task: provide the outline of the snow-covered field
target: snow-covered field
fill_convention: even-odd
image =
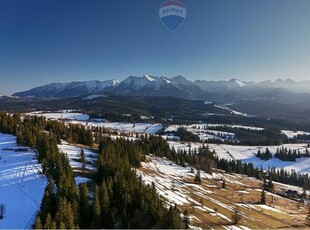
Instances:
[[[153,134],[160,132],[163,128],[163,124],[143,123],[114,122],[96,121],[90,121],[89,115],[71,111],[73,110],[62,110],[55,112],[49,112],[37,111],[25,114],[32,116],[42,116],[48,119],[53,120],[66,120],[72,123],[76,123],[84,125],[90,127],[101,127],[109,129],[117,130],[123,132],[135,132]],[[225,127],[250,130],[255,130],[260,131],[264,129],[264,128],[252,126],[235,125],[219,124],[193,124],[191,125],[172,125],[166,128],[164,132],[172,132],[176,131],[180,127],[185,127],[191,132],[199,136],[200,140],[204,141],[209,139],[228,140],[232,140],[235,138],[235,134],[226,132],[213,130],[207,128]],[[299,134],[304,135],[310,135],[310,132],[298,131],[284,130],[280,130],[289,138],[293,138]],[[231,110],[233,113],[235,113],[244,116],[248,115]],[[227,106],[219,106],[217,107],[228,109],[230,110]],[[142,119],[149,119],[150,117],[145,116],[141,116]]]
[[[74,171],[77,171],[83,169],[83,165],[80,161],[81,157],[81,148],[76,146],[71,145],[65,141],[61,141],[63,142],[59,146],[58,144],[59,151],[67,155],[69,160],[70,164]],[[97,161],[97,154],[89,150],[90,149],[83,148],[83,149],[85,156],[86,163],[84,168],[91,171],[95,171],[96,169],[94,166],[94,162]],[[79,177],[75,177],[76,184],[83,183],[89,181],[89,179],[88,178],[77,176]]]
[[[160,196],[164,197],[168,202],[168,204],[187,205],[185,204],[195,203],[200,206],[200,204],[192,199],[188,193],[187,188],[190,187],[194,187],[203,190],[200,185],[192,183],[184,183],[183,180],[187,177],[193,177],[194,173],[190,172],[190,168],[185,168],[180,166],[169,160],[161,158],[156,157],[152,157],[150,162],[142,162],[142,168],[148,169],[156,172],[156,174],[148,175],[139,170],[138,171],[138,175],[141,175],[144,182],[147,184],[155,183],[157,190]],[[218,179],[222,178],[215,173],[212,175],[206,173],[202,171],[201,174],[201,178]],[[204,190],[205,193],[209,191]],[[210,190],[209,193],[213,193]]]
[[[241,162],[253,163],[255,167],[263,167],[263,169],[268,169],[268,167],[273,166],[279,169],[283,168],[289,171],[293,169],[297,172],[302,173],[310,173],[310,157],[303,157],[295,160],[296,162],[283,161],[273,157],[272,159],[265,161],[258,158],[254,155],[260,150],[265,151],[267,147],[274,156],[278,147],[282,147],[294,150],[294,149],[299,150],[302,154],[306,152],[307,144],[286,144],[279,146],[243,146],[223,145],[209,144],[210,148],[215,150],[215,151],[220,158],[231,159],[238,159],[243,161]]]
[[[282,146],[285,148],[295,150],[299,150],[301,154],[305,153],[307,148],[307,144],[299,143],[301,144],[286,144],[279,146],[241,146],[237,145],[217,144],[209,144],[210,149],[215,151],[219,158],[222,158],[230,160],[234,159],[237,160],[242,160],[242,162],[253,163],[255,167],[263,167],[263,169],[273,166],[279,169],[283,168],[289,171],[294,170],[299,173],[310,173],[310,157],[303,157],[295,160],[296,162],[283,161],[273,157],[272,159],[266,161],[262,160],[255,156],[259,149],[264,152],[268,148],[273,155],[276,153],[277,148],[281,148]],[[177,150],[180,149],[187,151],[197,149],[203,145],[200,143],[184,143],[172,141],[168,141],[170,146]],[[307,149],[310,151],[310,148]]]
[[[284,134],[289,138],[293,138],[298,136],[296,135],[310,135],[310,132],[298,131],[285,130],[281,130],[283,134]]]
[[[39,111],[28,113],[25,115],[38,116],[42,116],[48,119],[53,120],[66,120],[70,123],[76,124],[80,124],[89,127],[100,127],[119,131],[124,132],[134,132],[152,134],[158,133],[162,130],[163,126],[162,124],[146,123],[137,123],[119,122],[115,122],[95,121],[89,121],[90,119],[89,115],[65,110],[66,111],[52,112],[45,112]]]
[[[235,138],[235,133],[231,133],[227,132],[212,130],[207,128],[208,126],[209,125],[194,124],[192,125],[172,125],[166,128],[165,131],[166,132],[174,132],[178,130],[178,128],[184,127],[188,131],[198,136],[201,141],[205,141],[207,140],[214,139],[223,141],[228,140],[234,140]]]
[[[89,122],[77,121],[73,121],[70,123],[77,124],[81,124],[88,127],[100,127],[108,129],[115,130],[122,132],[136,132],[141,133],[154,134],[160,132],[163,127],[164,126],[160,124],[146,123],[137,123],[117,122]]]
[[[216,124],[193,124],[189,125],[171,125],[165,129],[165,132],[173,132],[177,131],[178,128],[183,127],[187,129],[187,131],[188,131],[198,136],[201,141],[205,141],[207,140],[214,139],[224,141],[234,141],[235,139],[235,133],[226,132],[222,131],[215,130],[213,129],[217,127],[226,127],[235,129],[239,129],[252,130],[259,131],[264,130],[263,128],[251,126],[234,125]]]
[[[236,125],[219,124],[207,124],[207,127],[224,127],[235,128],[239,129],[252,130],[260,131],[264,130],[264,128],[252,126]],[[198,124],[201,126],[205,126],[206,125]]]
[[[243,129],[247,130],[260,131],[264,130],[264,128],[252,126],[235,125],[219,124],[193,124],[189,125],[172,125],[168,126],[165,130],[165,132],[173,132],[177,131],[178,128],[183,127],[187,129],[190,132],[196,135],[200,138],[201,142],[210,139],[215,139],[224,141],[225,140],[235,140],[235,133],[232,133],[214,130],[214,128],[221,127],[226,127],[236,129]],[[285,130],[281,130],[281,132],[287,136],[289,138],[293,138],[297,136],[298,135],[310,135],[310,132],[300,131]]]
[[[72,120],[85,121],[89,120],[89,115],[84,114],[80,113],[73,112],[69,110],[63,110],[65,111],[53,112],[45,112],[39,111],[28,113],[25,115],[37,116],[41,116],[51,120]]]
[[[41,166],[35,158],[35,154],[31,149],[27,149],[27,151],[14,151],[21,147],[16,145],[16,138],[13,136],[0,133],[0,203],[4,203],[6,210],[4,217],[0,222],[0,229],[12,229],[31,228],[31,225],[34,223],[36,214],[40,207],[41,200],[43,196],[45,188],[47,184],[47,180],[43,174],[41,174]]]

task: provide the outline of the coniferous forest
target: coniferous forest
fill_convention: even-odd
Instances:
[[[171,149],[166,141],[159,136],[149,135],[142,135],[135,141],[130,141],[123,138],[113,139],[98,132],[93,134],[91,130],[79,125],[68,125],[54,121],[48,121],[41,117],[24,117],[23,119],[17,114],[0,113],[0,131],[2,132],[16,135],[18,144],[33,147],[38,151],[38,160],[42,165],[43,173],[48,177],[48,182],[34,228],[40,229],[59,228],[182,228],[188,227],[188,219],[185,214],[181,219],[180,211],[177,206],[165,207],[157,192],[154,184],[146,185],[142,182],[142,178],[137,176],[135,169],[139,167],[146,155],[150,154],[160,157],[165,157],[184,167],[188,165],[210,173],[215,167],[230,173],[246,174],[251,177],[255,177],[263,181],[267,190],[272,191],[273,187],[272,181],[276,181],[309,188],[310,180],[307,174],[299,174],[293,171],[278,170],[274,168],[268,169],[268,183],[266,179],[267,174],[261,169],[254,167],[252,163],[243,163],[239,160],[230,161],[218,158],[215,153],[205,145],[188,153],[184,151],[178,151]],[[85,184],[75,185],[74,174],[66,155],[59,152],[57,145],[63,139],[72,143],[77,143],[90,146],[98,143],[99,154],[96,172],[93,176],[93,185]],[[270,152],[267,149],[265,154]]]
[[[140,166],[141,154],[138,145],[121,139],[114,141],[108,138],[101,138],[99,145],[100,153],[98,161],[97,172],[94,178],[95,186],[93,195],[89,192],[89,188],[84,184],[77,187],[74,181],[74,176],[66,155],[59,153],[57,146],[61,138],[77,143],[92,145],[91,132],[79,126],[71,126],[67,127],[60,123],[47,121],[43,118],[32,117],[21,119],[16,113],[12,116],[5,113],[0,113],[0,131],[16,135],[18,144],[34,147],[38,150],[38,161],[42,163],[43,171],[49,181],[44,194],[41,205],[41,210],[37,218],[34,228],[56,229],[77,228],[184,228],[183,222],[180,217],[178,208],[174,206],[167,209],[157,195],[155,187],[144,185],[141,179],[137,177],[134,168]]]

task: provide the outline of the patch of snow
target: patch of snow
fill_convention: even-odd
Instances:
[[[149,81],[154,81],[155,79],[149,75],[144,75],[145,78]]]
[[[216,214],[221,217],[221,218],[230,222],[231,222],[231,219],[230,219],[226,216],[218,212]]]
[[[141,133],[154,134],[159,132],[163,129],[163,125],[158,123],[157,124],[149,123],[137,123],[117,122],[95,122],[89,121],[91,122],[79,121],[71,121],[70,123],[83,125],[87,127],[100,127],[108,129],[115,130],[123,132],[136,132]]]
[[[281,130],[281,132],[287,136],[287,137],[291,139],[297,137],[297,135],[310,135],[310,132],[298,131],[285,130]]]
[[[74,178],[77,185],[78,185],[82,183],[86,183],[90,181],[92,181],[88,178],[78,176]]]
[[[69,160],[70,165],[74,170],[76,169],[83,168],[83,164],[80,162],[81,154],[81,148],[79,147],[73,146],[64,141],[62,141],[62,142],[59,146],[58,144],[59,151],[67,155]],[[97,159],[96,153],[93,152],[87,149],[83,148],[86,162],[90,162],[91,163],[86,163],[85,168],[92,171],[96,171],[96,169],[93,165],[94,161],[98,160]]]
[[[280,210],[273,207],[268,206],[268,205],[259,204],[257,205],[251,205],[254,206],[259,207],[264,209],[274,211],[272,212],[282,213],[286,214],[286,213]]]
[[[249,115],[245,113],[239,112],[229,108],[229,107],[222,105],[214,105],[215,107],[225,110],[229,111],[233,114],[242,116],[247,117],[249,117]]]
[[[94,94],[93,95],[89,95],[83,99],[87,100],[91,100],[94,99],[108,97],[105,95]]]
[[[89,119],[89,115],[84,114],[80,113],[66,112],[50,112],[46,113],[42,112],[30,112],[32,113],[28,113],[25,115],[30,115],[34,116],[34,115],[38,116],[42,116],[46,118],[46,119],[55,120],[71,120],[84,121],[88,121]]]

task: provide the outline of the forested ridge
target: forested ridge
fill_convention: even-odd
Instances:
[[[18,144],[34,147],[38,150],[38,161],[42,163],[43,171],[49,181],[43,197],[40,210],[34,228],[41,229],[70,228],[182,228],[186,227],[179,214],[179,210],[176,206],[166,209],[157,194],[154,186],[146,185],[136,175],[134,168],[140,166],[140,154],[135,144],[124,140],[113,141],[105,138],[100,138],[100,155],[98,161],[98,170],[95,176],[95,187],[93,195],[90,195],[88,186],[81,184],[77,187],[74,180],[74,175],[66,156],[58,151],[57,143],[63,138],[73,142],[91,145],[92,140],[86,138],[91,132],[81,126],[73,125],[67,126],[54,121],[47,121],[43,118],[37,117],[26,117],[22,120],[17,114],[11,115],[4,113],[0,113],[0,131],[16,135]]]

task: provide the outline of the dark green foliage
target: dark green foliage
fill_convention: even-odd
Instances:
[[[182,127],[180,127],[175,133],[176,136],[179,136],[182,141],[188,141],[195,142],[199,142],[200,140],[198,136],[188,131],[187,130],[186,128]]]
[[[94,199],[91,212],[92,220],[90,226],[90,227],[94,229],[98,229],[101,228],[101,209],[99,197],[99,189],[97,185],[96,188],[94,196]]]
[[[265,152],[261,152],[259,148],[257,155],[256,153],[256,156],[261,159],[266,161],[267,160],[271,159],[272,157],[272,155],[268,148],[267,147]]]
[[[276,151],[275,157],[283,161],[296,161],[296,159],[302,157],[302,156],[299,151],[295,150],[293,150],[282,147],[283,148],[277,148],[277,153]],[[306,153],[305,157],[307,157],[309,154]]]
[[[235,133],[235,138],[239,141],[234,143],[236,144],[243,145],[249,145],[253,146],[258,145],[279,145],[288,141],[286,136],[278,129],[272,128],[266,128],[262,130],[251,130],[240,128],[233,128],[228,126],[218,127],[210,127],[206,126],[206,129]],[[212,139],[209,143],[213,142],[217,143],[220,141],[212,141]]]
[[[101,227],[106,228],[116,227],[127,228],[170,228],[173,226],[183,227],[181,218],[176,210],[167,212],[158,196],[154,185],[150,186],[145,186],[132,169],[134,167],[139,167],[141,154],[140,148],[140,144],[122,139],[118,139],[114,141],[109,138],[102,138],[100,146],[100,155],[98,161],[97,181],[99,185],[99,201],[101,209],[102,220]],[[148,149],[152,151],[154,146],[149,143]],[[168,224],[167,214],[170,218]]]
[[[90,217],[89,209],[90,205],[89,200],[90,200],[89,195],[89,191],[85,183],[83,183],[79,185],[79,196],[80,194],[79,201],[79,227],[82,229],[89,227],[90,221],[91,215]]]

